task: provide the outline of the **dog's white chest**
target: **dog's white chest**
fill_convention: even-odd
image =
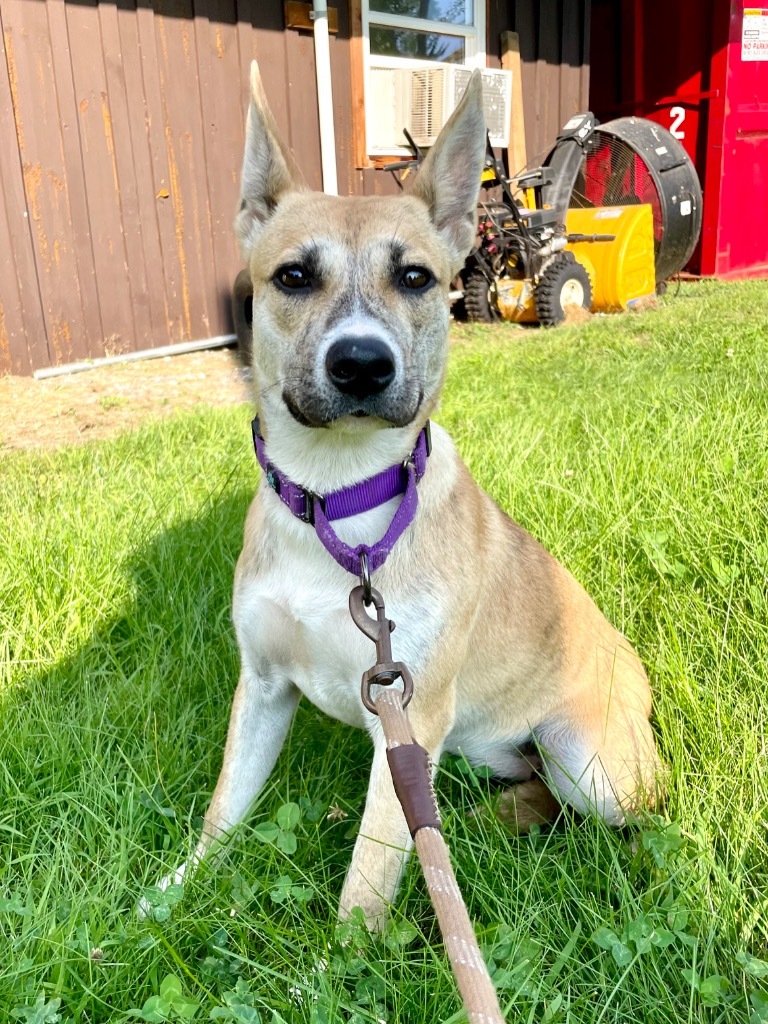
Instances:
[[[318,587],[305,575],[300,584],[290,573],[270,573],[247,586],[236,602],[235,621],[248,670],[266,682],[291,682],[316,706],[329,715],[348,724],[360,727],[365,725],[366,714],[359,697],[362,672],[375,662],[375,647],[360,632],[351,620],[345,591]],[[354,581],[350,576],[350,590]]]
[[[294,663],[291,669],[291,680],[313,704],[327,714],[348,724],[363,727],[367,716],[362,705],[360,695],[361,676],[364,670],[375,661],[374,648],[359,632],[351,620],[346,606],[312,618],[296,621],[296,635],[301,637],[303,648],[309,656]]]
[[[356,585],[353,577],[330,585],[327,573],[315,579],[312,574],[273,571],[249,582],[235,598],[234,617],[246,671],[268,683],[292,683],[316,706],[330,716],[353,726],[365,727],[372,718],[364,708],[360,697],[362,673],[376,663],[376,646],[355,625],[349,611],[349,591]],[[406,662],[416,674],[434,640],[440,613],[437,602],[426,609],[423,602],[391,600],[387,606],[398,627],[392,636],[393,658]]]

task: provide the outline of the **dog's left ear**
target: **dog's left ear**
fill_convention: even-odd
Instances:
[[[419,169],[410,191],[427,205],[433,222],[449,248],[455,273],[459,271],[472,247],[477,233],[477,204],[486,152],[486,127],[482,101],[482,80],[480,70],[475,70],[461,100]]]
[[[261,228],[274,211],[281,197],[291,191],[305,191],[307,187],[290,151],[281,138],[273,116],[267,102],[257,62],[252,61],[250,76],[250,103],[246,128],[246,142],[242,172],[240,208],[235,221],[236,233],[244,259],[248,262]]]

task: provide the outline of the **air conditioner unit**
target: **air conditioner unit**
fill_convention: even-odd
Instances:
[[[369,126],[369,148],[384,149],[404,145],[402,129],[407,128],[418,146],[427,147],[433,145],[441,129],[457,105],[466,88],[472,73],[471,69],[454,65],[430,63],[410,68],[371,68],[371,96]],[[484,111],[492,145],[496,147],[508,146],[512,79],[509,71],[485,69],[482,73]]]

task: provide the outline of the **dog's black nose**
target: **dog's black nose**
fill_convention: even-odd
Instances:
[[[327,353],[325,363],[327,373],[331,381],[341,392],[361,399],[378,394],[388,387],[395,377],[395,365],[392,351],[384,342],[376,338],[345,337],[338,340],[331,345]]]

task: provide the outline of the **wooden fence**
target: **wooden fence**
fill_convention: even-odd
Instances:
[[[282,0],[0,0],[0,372],[29,373],[41,367],[231,333],[228,292],[240,265],[232,230],[242,152],[249,62],[258,58],[274,113],[311,186],[320,188],[320,153],[312,33],[285,29]],[[530,155],[544,148],[568,113],[586,103],[586,53],[588,0],[488,0],[489,63],[498,66],[500,32],[509,28],[521,32]],[[387,193],[396,187],[387,172],[363,166],[354,145],[360,118],[359,54],[355,18],[360,0],[338,0],[339,32],[330,39],[340,192]]]

